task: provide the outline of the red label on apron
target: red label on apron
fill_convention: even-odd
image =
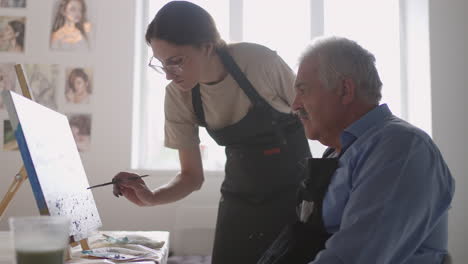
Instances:
[[[267,156],[269,155],[278,154],[282,151],[281,150],[280,148],[273,148],[271,149],[265,150],[264,149],[263,154]]]

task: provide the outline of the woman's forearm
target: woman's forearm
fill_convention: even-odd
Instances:
[[[182,175],[182,173],[178,173],[172,180],[166,184],[158,188],[153,191],[153,200],[151,201],[151,205],[157,205],[169,203],[177,201],[184,198],[193,192],[200,189],[202,185],[204,180],[203,175],[195,177],[191,177],[186,175]]]

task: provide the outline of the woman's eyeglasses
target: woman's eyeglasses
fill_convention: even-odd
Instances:
[[[149,61],[148,66],[157,72],[163,74],[167,73],[171,74],[175,74],[177,75],[182,73],[183,72],[183,68],[182,67],[187,57],[188,56],[175,56],[168,59],[166,63],[162,63],[157,59],[153,56],[152,56]]]

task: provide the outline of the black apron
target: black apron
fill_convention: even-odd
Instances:
[[[231,56],[224,50],[217,50],[223,64],[252,103],[252,107],[243,119],[234,124],[218,130],[212,130],[206,126],[199,85],[192,89],[192,101],[196,116],[201,126],[205,126],[209,134],[219,145],[226,146],[225,150],[227,159],[225,167],[225,178],[221,187],[221,198],[219,204],[212,260],[213,264],[248,263],[256,263],[278,235],[286,224],[295,221],[295,211],[296,191],[303,178],[300,161],[311,156],[309,146],[301,123],[294,115],[279,112],[269,105],[257,92],[242,72]]]
[[[325,244],[331,235],[327,232],[323,222],[322,215],[323,200],[328,189],[332,176],[338,167],[338,161],[339,157],[334,158],[311,158],[306,161],[306,174],[308,175],[300,186],[298,193],[298,214],[300,214],[302,201],[313,202],[314,208],[311,214],[304,223],[298,219],[292,224],[287,225],[278,237],[258,262],[257,264],[304,264],[313,261],[318,253],[325,248]],[[325,152],[324,157],[327,157],[329,152]]]

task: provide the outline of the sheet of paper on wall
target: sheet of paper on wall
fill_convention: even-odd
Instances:
[[[71,221],[71,234],[76,242],[88,237],[102,225],[92,192],[86,189],[89,184],[66,116],[32,101],[14,92],[5,90],[2,94],[15,134],[37,205],[41,214],[60,215],[69,217]]]

